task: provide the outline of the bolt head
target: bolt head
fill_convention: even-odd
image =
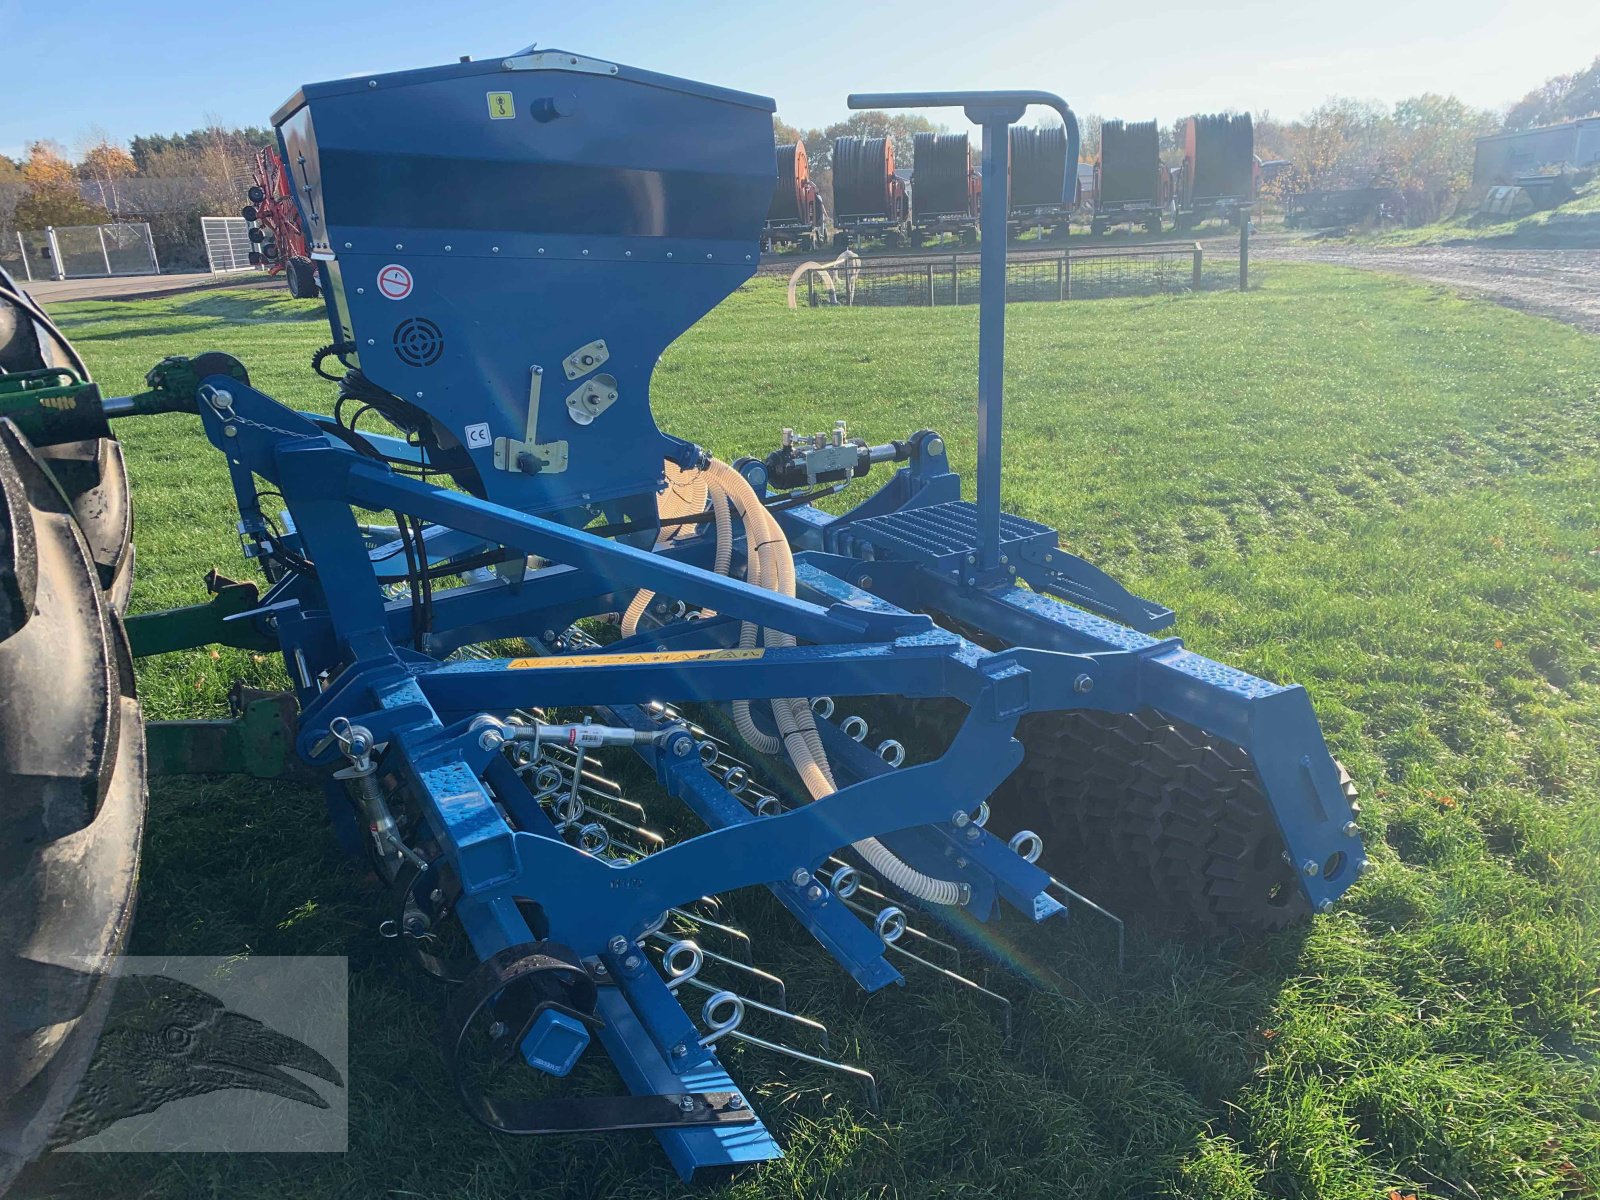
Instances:
[[[873,585],[874,581],[871,575],[863,575],[858,582],[858,586],[864,589],[870,589]]]
[[[808,900],[812,902],[817,902],[823,899],[825,893],[823,888],[819,885],[813,883],[807,890],[806,895]]]
[[[235,426],[229,425],[224,427],[223,431],[225,436],[231,438],[237,437],[237,429]]]
[[[688,1053],[687,1047],[684,1043],[679,1043],[673,1047],[671,1053],[673,1058],[681,1058],[686,1057]]]
[[[810,871],[802,867],[795,869],[790,878],[792,883],[797,887],[803,887],[810,883],[812,877]]]
[[[745,1105],[744,1098],[740,1095],[735,1094],[728,1100],[728,1108],[735,1110],[742,1110]]]
[[[965,836],[967,840],[975,842],[980,838],[980,829],[976,826],[969,826],[966,831]]]
[[[1373,864],[1368,859],[1364,858],[1356,863],[1355,869],[1358,876],[1368,873],[1372,868]]]
[[[1094,684],[1092,677],[1087,674],[1080,674],[1075,678],[1073,686],[1075,692],[1081,694],[1086,694],[1093,690]]]
[[[624,968],[630,971],[637,970],[641,964],[641,960],[639,956],[630,954],[623,962]]]
[[[680,1098],[679,1103],[680,1110],[686,1113],[692,1112],[697,1104],[692,1096],[685,1095]]]
[[[1334,907],[1334,903],[1332,899],[1325,898],[1317,904],[1317,911],[1323,915],[1332,911]]]
[[[611,953],[615,955],[622,955],[627,951],[629,944],[628,939],[620,934],[612,937],[608,943],[608,948]]]
[[[688,737],[681,737],[675,742],[673,752],[675,757],[684,758],[689,756],[693,749],[692,739]]]
[[[1360,831],[1360,826],[1353,820],[1344,825],[1342,831],[1346,837],[1355,837],[1359,835]]]
[[[958,828],[966,827],[970,823],[971,819],[970,814],[963,810],[958,810],[951,816],[951,823]]]
[[[1320,872],[1320,865],[1314,860],[1307,859],[1302,863],[1301,867],[1302,873],[1308,877],[1316,877]]]
[[[493,1038],[497,1039],[505,1036],[507,1032],[507,1027],[504,1023],[496,1021],[491,1024],[488,1028],[489,1035]]]
[[[488,728],[483,730],[478,739],[480,748],[486,751],[492,751],[502,744],[503,738],[499,730]]]

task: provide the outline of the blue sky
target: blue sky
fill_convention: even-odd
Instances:
[[[1147,120],[1231,107],[1292,117],[1334,93],[1389,102],[1424,91],[1453,92],[1471,103],[1495,107],[1512,101],[1551,74],[1579,69],[1600,53],[1600,3],[1595,0],[1240,0],[1208,5],[1172,0],[1079,3],[925,0],[696,0],[590,0],[586,3],[502,0],[226,0],[204,4],[174,0],[0,0],[0,57],[9,79],[0,113],[0,153],[17,154],[33,137],[51,137],[71,147],[95,125],[115,137],[190,129],[211,118],[227,125],[261,123],[302,82],[502,54],[534,41],[773,96],[784,120],[819,125],[844,114],[843,97],[851,90],[1020,86],[1057,90],[1079,111]],[[795,12],[807,13],[805,36],[795,36]]]

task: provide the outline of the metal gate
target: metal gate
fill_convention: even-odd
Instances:
[[[46,228],[40,231],[22,231],[17,235],[24,273],[28,280],[158,274],[160,269],[149,225],[144,223],[111,224]]]
[[[210,270],[213,274],[230,273],[255,269],[248,256],[255,248],[248,236],[248,223],[241,217],[201,217],[201,223],[204,242]]]

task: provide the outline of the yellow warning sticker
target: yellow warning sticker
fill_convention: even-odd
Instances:
[[[516,114],[512,93],[501,91],[486,92],[490,119],[513,119]]]
[[[510,669],[527,669],[553,667],[561,668],[624,665],[651,665],[669,663],[703,661],[734,661],[760,659],[765,654],[762,648],[723,649],[638,653],[567,655],[514,659],[508,664]]]

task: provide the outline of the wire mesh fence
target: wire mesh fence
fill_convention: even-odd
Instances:
[[[1232,261],[1208,260],[1197,241],[1086,250],[1061,250],[1010,255],[1006,265],[1007,302],[1056,301],[1163,294],[1237,286],[1237,267]],[[809,306],[939,306],[978,303],[980,262],[978,254],[859,259],[844,267],[807,270],[803,290]]]
[[[97,225],[48,227],[43,230],[20,232],[17,236],[17,250],[24,277],[29,280],[78,278],[160,273],[149,224],[143,223],[115,223]]]

